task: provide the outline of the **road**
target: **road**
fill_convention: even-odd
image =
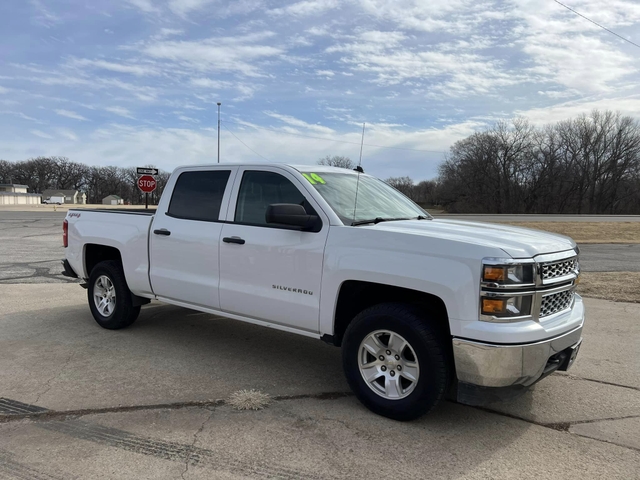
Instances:
[[[566,374],[555,374],[540,382],[520,399],[479,409],[446,402],[430,415],[409,423],[391,421],[370,413],[351,396],[341,371],[340,350],[315,340],[175,307],[153,303],[144,307],[138,321],[127,330],[111,331],[99,328],[92,318],[86,303],[86,292],[77,285],[0,285],[0,477],[39,479],[96,478],[149,479],[243,478],[322,479],[382,478],[503,479],[632,479],[640,472],[640,354],[636,346],[640,340],[640,305],[586,299],[588,314],[581,351],[575,366]],[[231,393],[241,389],[259,389],[275,398],[264,411],[237,412],[224,402]]]

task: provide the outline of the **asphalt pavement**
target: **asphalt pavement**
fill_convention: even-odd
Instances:
[[[567,374],[555,374],[538,383],[520,399],[479,409],[446,402],[431,414],[413,422],[396,422],[371,414],[349,392],[341,370],[340,350],[316,340],[153,302],[143,308],[140,318],[129,328],[117,331],[102,330],[91,318],[84,290],[76,285],[42,285],[0,285],[0,477],[37,479],[100,478],[243,478],[252,477],[294,479],[356,478],[547,479],[635,479],[640,469],[640,451],[637,434],[640,417],[640,355],[636,346],[640,338],[640,305],[585,299],[588,315],[578,361]],[[239,389],[257,389],[272,396],[273,402],[263,411],[235,411],[224,401]]]
[[[640,426],[640,305],[585,299],[587,314],[583,344],[577,361],[568,373],[556,373],[540,382],[519,399],[479,409],[446,402],[431,414],[414,422],[398,423],[372,414],[351,395],[342,373],[340,350],[316,340],[154,302],[143,307],[139,320],[126,330],[110,331],[100,328],[91,317],[85,290],[61,275],[59,261],[64,255],[61,237],[62,212],[0,212],[0,478],[44,480],[81,479],[200,479],[210,478],[349,479],[354,478],[547,479],[636,479],[640,470],[640,446],[637,433]],[[609,246],[583,246],[583,268],[626,268],[638,252],[632,248],[613,252]],[[272,396],[271,405],[260,411],[235,411],[225,400],[241,389],[257,389]]]

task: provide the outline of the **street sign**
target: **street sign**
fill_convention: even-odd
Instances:
[[[139,178],[137,184],[141,191],[145,193],[149,193],[153,192],[156,188],[157,181],[150,175],[144,175]]]
[[[158,175],[159,171],[157,168],[137,167],[137,174],[140,175],[154,175],[154,176]]]

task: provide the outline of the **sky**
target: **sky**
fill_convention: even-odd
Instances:
[[[417,180],[433,178],[452,144],[501,120],[523,115],[537,125],[561,120],[597,109],[613,109],[640,119],[640,50],[550,0],[288,0],[2,0],[0,10],[0,158],[11,161],[54,154],[92,165],[138,166],[151,164],[169,171],[183,165],[217,162],[217,102],[221,102],[221,162],[282,162],[308,165],[327,155],[343,155],[358,160],[363,122],[365,130],[362,164],[366,172],[383,178],[407,175]],[[640,0],[566,0],[566,5],[640,45]]]

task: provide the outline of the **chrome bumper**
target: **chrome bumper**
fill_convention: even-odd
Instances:
[[[582,337],[582,324],[579,327],[557,337],[543,341],[529,344],[503,345],[491,344],[455,338],[453,340],[453,349],[458,381],[484,387],[529,386],[541,378],[552,367],[548,365],[552,357],[572,347],[579,345]],[[573,362],[573,355],[566,368]]]

